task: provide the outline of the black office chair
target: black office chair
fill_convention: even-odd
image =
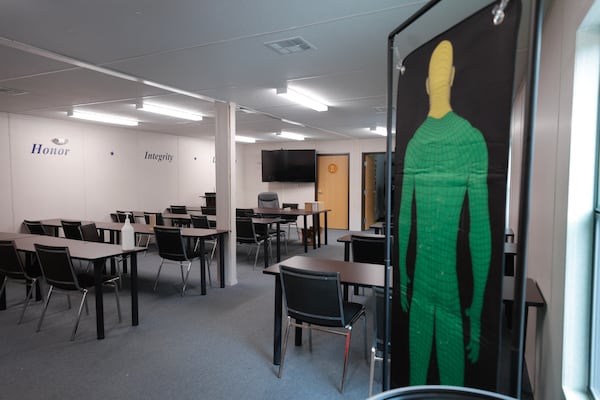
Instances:
[[[207,215],[216,215],[216,207],[201,206],[201,210],[202,214]]]
[[[181,293],[182,297],[185,293],[186,289],[192,262],[202,256],[199,252],[196,246],[189,248],[182,237],[180,228],[164,227],[156,226],[154,229],[155,237],[161,262],[155,279],[153,291],[156,291],[162,267],[165,262],[179,264],[181,271],[182,284]],[[187,271],[184,276],[184,263],[187,263]]]
[[[251,208],[236,208],[236,217],[250,217],[254,216],[254,210]]]
[[[117,222],[123,223],[125,222],[128,217],[130,222],[131,223],[135,223],[135,217],[133,211],[129,211],[117,210],[116,212]]]
[[[376,395],[368,399],[370,400],[516,400],[515,398],[484,390],[472,388],[438,385],[423,385],[421,386],[410,386],[393,389]]]
[[[151,223],[152,215],[154,218],[154,224],[156,225],[163,226],[165,225],[162,213],[160,212],[144,212],[144,219],[146,224],[150,224]]]
[[[258,202],[258,207],[261,208],[280,208],[279,204],[278,195],[276,192],[262,192],[257,195]]]
[[[379,264],[385,265],[385,237],[369,237],[357,235],[352,235],[351,238],[352,260],[356,262]],[[354,286],[354,294],[358,295],[358,287]]]
[[[300,240],[300,233],[299,228],[297,222],[298,216],[292,215],[281,215],[280,217],[282,220],[281,224],[287,225],[288,229],[287,236],[288,239],[291,239],[290,230],[291,232],[291,226],[294,225],[298,240]],[[286,209],[290,209],[297,210],[298,208],[298,203],[282,203],[282,208]]]
[[[41,221],[24,220],[23,222],[26,227],[31,234],[45,235],[49,235],[48,231],[46,229],[41,223]]]
[[[61,224],[65,238],[77,240],[83,240],[80,229],[81,221],[77,221],[61,220]]]
[[[264,247],[264,240],[269,240],[267,244],[270,250],[270,237],[262,233],[257,233],[251,217],[238,217],[236,220],[236,240],[238,244],[256,245],[256,252],[253,269],[255,269],[257,264],[258,256],[261,247]],[[267,257],[266,253],[264,257]]]
[[[39,291],[39,279],[41,276],[41,272],[37,263],[29,267],[24,266],[21,258],[17,251],[14,241],[1,240],[0,243],[0,276],[3,276],[2,284],[0,287],[0,296],[5,292],[8,282],[16,283],[27,286],[26,296],[18,323],[19,325],[22,321],[32,295],[35,287]]]
[[[280,279],[288,317],[284,337],[278,376],[281,377],[290,329],[293,327],[308,328],[309,332],[309,347],[312,351],[312,329],[345,336],[346,340],[343,371],[339,391],[343,393],[344,383],[347,367],[352,327],[362,316],[364,324],[364,343],[365,359],[367,358],[366,315],[365,308],[362,304],[344,301],[340,281],[340,272],[318,272],[293,268],[280,264]]]
[[[188,213],[187,208],[186,206],[178,205],[171,205],[169,209],[172,214],[179,214],[183,215]],[[172,221],[174,226],[184,226],[188,227],[190,226],[190,222],[188,218],[187,217],[185,218],[173,218]]]
[[[95,280],[93,275],[86,273],[78,273],[74,269],[68,247],[52,246],[41,245],[36,243],[34,245],[44,279],[49,287],[43,310],[38,323],[37,332],[40,331],[48,306],[51,297],[54,292],[62,293],[67,295],[69,308],[71,307],[69,294],[73,292],[80,292],[82,295],[77,314],[75,325],[72,332],[70,340],[73,341],[75,337],[79,323],[82,309],[85,303],[86,308],[86,312],[88,312],[86,299],[89,289],[95,286]],[[105,276],[103,279],[103,284],[108,284],[114,288],[119,322],[122,322],[118,290],[118,285],[114,283],[120,278],[113,276]]]

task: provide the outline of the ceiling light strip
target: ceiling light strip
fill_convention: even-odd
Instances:
[[[292,140],[296,140],[301,141],[305,139],[305,137],[303,135],[291,132],[285,131],[280,131],[282,132],[277,132],[274,134],[280,137]]]
[[[328,106],[308,96],[288,87],[286,88],[280,88],[276,89],[276,93],[281,96],[289,100],[319,112],[326,111],[328,110]]]
[[[250,137],[237,135],[235,137],[236,142],[247,143],[256,143],[256,139]]]
[[[202,115],[194,112],[173,107],[154,104],[144,102],[144,103],[136,105],[136,108],[140,110],[157,114],[163,115],[194,121],[200,121],[204,118]]]
[[[91,121],[107,123],[128,126],[137,126],[139,121],[132,119],[113,115],[84,111],[74,110],[67,113],[68,116],[73,118]]]

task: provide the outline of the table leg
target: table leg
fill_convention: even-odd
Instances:
[[[312,216],[313,222],[313,230],[312,235],[313,249],[316,249],[317,247],[317,243],[316,239],[317,235],[316,231],[318,230],[318,213],[316,218],[315,214],[314,213]]]
[[[0,310],[6,310],[6,286],[0,295]],[[6,278],[4,275],[3,275],[0,275],[0,279],[3,283]]]
[[[281,355],[281,342],[282,336],[281,332],[282,326],[282,289],[279,275],[276,275],[275,278],[274,313],[274,323],[273,354],[273,365],[280,365]]]
[[[267,268],[269,265],[268,249],[269,247],[269,234],[268,229],[269,231],[269,227],[268,225],[264,225],[264,230],[265,228],[264,235],[263,245],[264,249],[264,268]]]
[[[220,288],[224,288],[225,286],[225,260],[224,262],[225,257],[224,236],[224,234],[219,237],[218,241],[219,245],[219,259],[220,281]]]
[[[316,229],[317,243],[317,247],[321,248],[321,243],[320,226],[321,228],[320,221],[320,214],[317,214],[316,217]]]
[[[105,335],[104,326],[103,303],[103,283],[102,279],[103,271],[105,263],[105,259],[94,260],[95,291],[96,320],[97,330],[97,340],[104,339]]]
[[[201,286],[201,295],[206,295],[206,262],[204,252],[205,254],[205,247],[204,238],[199,238],[199,240],[200,264]]]
[[[304,252],[307,253],[308,251],[308,230],[307,219],[307,215],[303,215],[303,221],[304,231],[303,238]]]
[[[276,257],[277,262],[281,262],[281,258],[280,241],[280,223],[278,220],[276,223],[277,238],[276,239]]]
[[[327,245],[328,245],[328,219],[327,215],[328,213],[326,210],[324,213],[324,244]]]
[[[130,275],[130,282],[131,304],[132,322],[132,326],[136,326],[139,325],[138,295],[138,289],[137,266],[137,252],[133,253],[130,253],[131,262]]]

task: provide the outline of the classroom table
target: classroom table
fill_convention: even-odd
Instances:
[[[281,264],[296,268],[314,271],[329,272],[340,272],[340,279],[342,283],[347,284],[369,287],[384,287],[384,274],[385,270],[384,265],[363,263],[357,263],[338,260],[324,259],[302,256],[294,256],[280,263],[274,264],[263,270],[263,274],[273,275],[275,279],[274,318],[273,357],[273,365],[279,365],[281,358],[282,316],[282,289],[279,276]],[[299,336],[297,335],[297,345]]]
[[[308,232],[307,217],[312,215],[313,219],[313,235],[312,240],[314,249],[321,247],[320,224],[320,214],[324,214],[324,244],[328,245],[328,235],[327,231],[328,227],[328,219],[327,214],[330,210],[329,209],[312,211],[312,210],[301,209],[267,208],[252,208],[254,214],[258,216],[262,215],[267,216],[279,217],[284,216],[302,216],[304,229]],[[308,252],[308,234],[304,234],[303,237],[304,253]]]
[[[206,239],[214,237],[218,237],[219,247],[219,269],[220,287],[225,288],[225,257],[224,242],[223,238],[228,232],[227,230],[219,229],[188,228],[184,227],[180,228],[182,237],[191,240],[200,240],[200,253],[204,254],[204,244]],[[125,223],[113,222],[96,222],[96,226],[101,233],[101,237],[107,231],[109,235],[111,243],[118,243],[121,229]],[[154,235],[153,225],[133,223],[132,226],[136,235]],[[205,261],[204,257],[200,257],[201,269],[201,295],[206,295]]]
[[[103,291],[102,277],[106,259],[118,256],[128,256],[131,260],[130,283],[132,326],[139,325],[137,267],[137,253],[146,249],[137,247],[131,250],[123,250],[120,245],[75,240],[51,236],[34,235],[13,239],[18,250],[24,252],[31,256],[35,254],[35,249],[34,244],[41,244],[51,246],[61,246],[68,247],[72,258],[93,262],[94,267],[97,339],[104,339],[105,335],[104,322]]]

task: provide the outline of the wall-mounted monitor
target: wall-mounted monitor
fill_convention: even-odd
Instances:
[[[262,150],[261,158],[262,164],[262,182],[315,182],[316,174],[316,150],[291,149],[289,150],[282,149],[280,150]]]

